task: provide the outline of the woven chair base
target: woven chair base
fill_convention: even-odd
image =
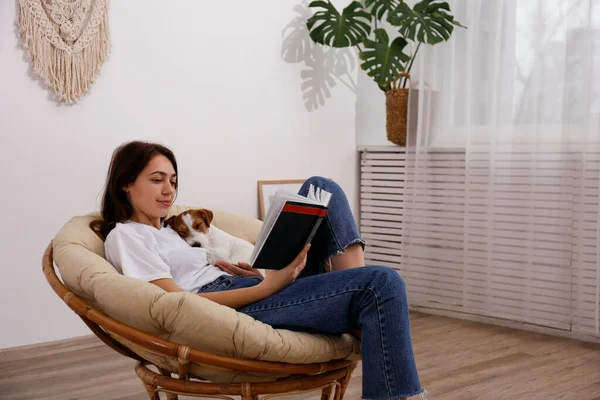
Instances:
[[[150,370],[145,362],[139,362],[135,368],[136,373],[141,380],[148,393],[150,400],[159,400],[159,392],[167,393],[167,400],[176,400],[179,395],[235,400],[229,396],[241,396],[241,400],[264,400],[279,396],[308,392],[320,389],[322,394],[321,400],[342,400],[353,371],[357,364],[356,360],[348,367],[310,376],[292,376],[271,382],[257,383],[214,383],[199,381],[173,378],[170,373],[164,371],[160,374]]]

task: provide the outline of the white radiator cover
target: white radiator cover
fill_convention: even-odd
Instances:
[[[467,154],[462,150],[429,151],[416,157],[403,147],[366,147],[361,151],[360,214],[361,231],[367,243],[366,264],[386,265],[399,270],[407,284],[409,300],[412,307],[520,322],[566,332],[573,332],[600,337],[598,326],[599,290],[598,215],[600,167],[600,152],[581,149],[546,148],[541,152],[511,148],[503,153],[500,149],[490,156],[489,148],[473,149]]]

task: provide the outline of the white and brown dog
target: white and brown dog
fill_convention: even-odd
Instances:
[[[204,209],[192,209],[171,217],[163,222],[163,226],[171,228],[192,247],[201,247],[207,249],[207,260],[209,264],[215,265],[216,261],[223,260],[236,264],[239,262],[248,262],[254,248],[252,244],[244,240],[233,236],[211,224],[213,218],[213,214],[210,210]]]

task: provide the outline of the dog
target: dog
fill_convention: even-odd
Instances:
[[[214,265],[217,261],[223,260],[236,265],[239,261],[248,263],[254,248],[251,243],[233,236],[211,224],[213,219],[213,215],[212,211],[205,209],[192,209],[166,219],[163,223],[163,226],[172,229],[192,247],[201,247],[207,249],[207,260],[209,264]]]

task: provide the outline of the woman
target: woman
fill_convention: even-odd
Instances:
[[[174,232],[160,226],[177,194],[177,164],[172,151],[158,144],[135,141],[122,145],[113,153],[102,204],[102,220],[92,222],[91,226],[105,238],[106,258],[123,274],[146,280],[169,292],[188,291],[239,311],[274,327],[300,331],[336,334],[359,331],[362,337],[363,399],[402,399],[416,395],[425,398],[418,376],[411,344],[408,309],[404,284],[399,275],[391,268],[375,266],[356,268],[364,265],[363,242],[358,232],[344,192],[332,180],[311,177],[302,187],[300,193],[305,195],[311,183],[332,193],[330,209],[311,244],[306,246],[291,264],[279,270],[271,270],[264,278],[247,264],[220,263],[216,266],[208,265],[204,248],[191,247]],[[324,274],[318,273],[326,261],[334,271]]]

